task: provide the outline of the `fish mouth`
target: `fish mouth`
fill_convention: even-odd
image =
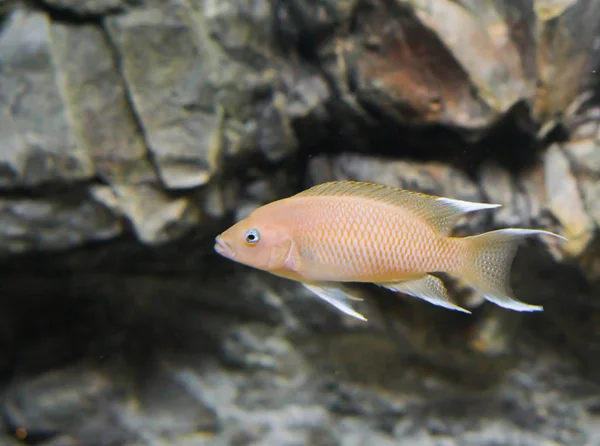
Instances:
[[[215,251],[222,256],[230,259],[234,257],[234,253],[224,240],[223,240],[221,236],[217,236],[215,239],[215,243],[214,248]]]

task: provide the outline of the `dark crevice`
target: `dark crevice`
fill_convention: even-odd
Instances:
[[[75,25],[87,25],[91,24],[100,25],[105,18],[110,15],[114,15],[123,13],[127,9],[123,6],[108,8],[100,12],[94,12],[84,11],[73,8],[62,7],[58,5],[48,3],[43,0],[25,0],[25,4],[32,8],[45,11],[51,18],[54,22]],[[126,3],[132,6],[141,2],[132,0]]]
[[[203,277],[201,268],[208,255],[212,255],[214,242],[211,237],[202,232],[192,231],[179,239],[166,243],[159,247],[143,245],[137,240],[132,229],[125,228],[124,234],[107,241],[89,242],[80,246],[59,251],[27,252],[15,255],[0,263],[2,270],[0,275],[12,278],[31,275],[39,277],[57,278],[74,274],[92,273],[98,276],[116,273],[128,276],[149,274],[153,276],[176,277],[192,273],[199,277]],[[177,257],[183,248],[190,251],[184,262],[174,263],[170,260]],[[221,264],[226,270],[233,266],[218,257],[216,262]]]
[[[0,192],[5,199],[37,199],[48,198],[49,196],[72,197],[84,198],[86,192],[81,192],[86,190],[91,185],[107,185],[108,183],[101,176],[95,176],[82,180],[74,180],[62,179],[60,183],[57,180],[45,182],[38,184],[23,184],[13,187],[1,187]]]
[[[332,100],[327,107],[330,119],[318,123],[324,129],[316,133],[305,130],[319,128],[310,118],[295,123],[296,134],[300,140],[301,152],[300,156],[306,162],[310,157],[323,154],[360,153],[390,159],[401,159],[422,162],[434,161],[448,163],[462,170],[470,177],[476,180],[484,163],[493,162],[509,172],[514,177],[533,168],[538,164],[541,152],[550,144],[564,137],[558,131],[550,135],[543,141],[537,140],[534,132],[516,125],[516,120],[523,118],[527,111],[523,104],[518,104],[488,130],[480,134],[475,141],[469,141],[475,132],[463,129],[436,124],[421,126],[408,125],[381,114],[377,108],[364,103],[363,108],[369,112],[371,119],[367,120],[342,103]]]
[[[335,26],[331,24],[319,27],[314,25],[316,21],[310,14],[308,10],[295,0],[272,0],[273,22],[272,36],[276,46],[280,54],[289,58],[290,53],[296,55],[303,63],[305,67],[313,69],[325,82],[332,97],[338,99],[343,97],[343,93],[333,76],[325,68],[326,64],[319,52],[325,41],[332,38]]]
[[[319,24],[317,19],[311,13],[310,7],[302,2],[295,0],[272,0],[272,5],[273,17],[272,21],[273,25],[272,33],[280,51],[284,54],[291,52],[296,52],[305,62],[313,63],[319,60],[318,50],[323,43],[333,35],[333,31],[336,23]],[[323,3],[319,6],[326,8],[327,4]],[[328,11],[329,15],[334,11]]]

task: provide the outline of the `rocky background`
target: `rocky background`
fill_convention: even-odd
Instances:
[[[102,446],[179,445],[183,446],[542,445],[600,445],[600,135],[596,69],[600,60],[600,1],[589,0],[0,0],[0,250],[2,257],[0,315],[1,445]],[[366,287],[368,324],[346,317],[292,283],[228,262],[212,252],[213,236],[257,206],[321,182],[335,179],[369,180],[462,199],[503,203],[503,208],[467,219],[458,231],[463,234],[510,226],[539,227],[559,232],[571,241],[533,240],[521,248],[513,269],[514,291],[526,302],[544,305],[544,313],[520,314],[493,307],[455,283],[454,294],[474,310],[470,316]]]

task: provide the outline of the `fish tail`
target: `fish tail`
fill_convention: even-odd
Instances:
[[[457,275],[486,299],[504,308],[524,312],[543,311],[543,307],[527,304],[514,297],[510,284],[510,276],[511,266],[517,251],[519,243],[523,238],[534,235],[549,235],[563,239],[565,238],[551,232],[541,230],[508,228],[497,230],[474,236],[466,237],[462,239],[466,245],[465,256]]]

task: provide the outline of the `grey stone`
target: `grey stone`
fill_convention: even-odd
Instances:
[[[87,242],[109,240],[119,235],[123,229],[119,220],[104,206],[86,197],[65,194],[59,197],[50,197],[46,199],[6,199],[0,200],[0,243],[2,255],[13,254],[36,250],[59,250],[77,247]]]
[[[187,109],[178,103],[177,88],[192,71],[198,76],[206,73],[205,48],[198,44],[203,39],[197,34],[189,8],[182,2],[168,1],[154,7],[133,10],[124,15],[107,19],[107,27],[110,37],[122,59],[121,65],[135,112],[139,116],[148,147],[155,161],[160,176],[168,188],[192,188],[207,183],[214,172],[221,145],[222,123],[215,111]]]
[[[138,239],[145,244],[155,244],[179,238],[200,222],[200,210],[185,198],[171,199],[159,188],[144,184],[136,186],[131,185],[116,185],[111,188],[101,186],[93,187],[90,192],[94,197],[117,215],[126,217],[132,225]]]
[[[94,424],[104,418],[104,435],[101,429],[95,433],[102,435],[96,439],[99,444],[110,444],[103,441],[102,436],[110,435],[115,426],[109,416],[110,394],[113,385],[110,380],[101,373],[86,370],[80,367],[75,367],[70,370],[58,371],[54,373],[49,373],[32,382],[27,382],[14,385],[4,404],[4,412],[13,428],[25,427],[29,435],[34,436],[50,437],[65,432],[71,432],[82,429],[87,430],[93,430]],[[94,414],[99,414],[100,418],[94,417]],[[82,405],[88,406],[86,411]],[[88,419],[93,423],[87,424]]]
[[[94,173],[92,161],[71,127],[72,117],[67,101],[64,80],[56,70],[53,58],[52,35],[48,15],[16,8],[9,16],[7,25],[0,36],[0,82],[2,86],[0,93],[0,139],[2,143],[0,185],[4,187],[35,186],[50,182],[69,182],[90,178]]]
[[[52,24],[51,29],[53,55],[57,70],[65,84],[65,95],[72,112],[72,130],[80,136],[85,152],[89,154],[99,175],[108,183],[125,183],[131,186],[140,183],[158,183],[158,179],[149,160],[146,146],[133,112],[130,107],[126,90],[115,63],[115,55],[102,30],[96,26],[90,25],[74,27],[63,24]]]
[[[117,418],[128,430],[135,432],[147,441],[154,437],[165,440],[175,439],[183,435],[197,435],[203,432],[207,434],[215,431],[218,427],[214,412],[195,399],[193,395],[178,381],[168,369],[160,370],[154,372],[150,378],[144,382],[138,401],[130,401],[119,408]]]

